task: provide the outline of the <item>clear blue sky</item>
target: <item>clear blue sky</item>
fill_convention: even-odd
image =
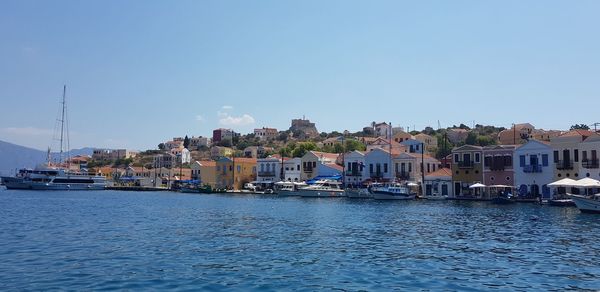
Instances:
[[[263,125],[287,130],[291,119],[306,115],[321,131],[344,130],[356,131],[374,121],[390,121],[395,125],[421,128],[429,126],[478,123],[509,127],[512,122],[530,122],[539,128],[567,129],[571,124],[599,122],[600,94],[600,1],[201,1],[4,1],[0,2],[0,139],[42,149],[50,144],[63,84],[67,83],[71,130],[71,146],[120,147],[138,149],[154,148],[159,143],[175,136],[208,135],[217,127],[231,127],[243,134]]]

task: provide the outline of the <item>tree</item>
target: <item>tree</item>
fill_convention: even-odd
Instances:
[[[482,146],[496,145],[497,143],[498,142],[494,139],[488,136],[478,136],[476,139],[476,141],[477,145]]]
[[[316,150],[317,148],[316,144],[312,142],[301,142],[303,143],[298,143],[297,142],[296,147],[292,152],[292,156],[295,157],[301,157],[305,155],[307,153],[305,152]]]
[[[345,151],[347,152],[356,151],[362,151],[366,150],[366,146],[364,144],[357,140],[351,139],[345,141]]]
[[[184,139],[183,145],[184,143],[184,148],[188,149],[189,148],[190,140],[187,135],[186,135]]]
[[[159,145],[158,143],[158,149],[161,150],[165,150],[165,144],[164,143],[160,143]]]
[[[467,137],[465,141],[465,144],[470,145],[477,145],[477,139],[478,135],[473,132],[469,132]]]
[[[589,126],[588,126],[584,124],[575,124],[570,127],[570,130],[590,130]]]
[[[431,136],[432,135],[433,135],[437,132],[431,127],[427,126],[422,132],[423,133]]]
[[[333,149],[333,153],[343,153],[344,151],[344,147],[339,143],[335,143]]]
[[[217,146],[227,147],[231,147],[232,145],[232,141],[229,139],[224,139],[217,143]]]

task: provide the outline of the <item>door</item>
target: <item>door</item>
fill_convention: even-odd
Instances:
[[[442,184],[441,188],[442,196],[448,196],[448,186],[445,182],[444,184]]]
[[[456,197],[460,196],[461,194],[461,183],[459,182],[455,182],[454,187],[454,193]]]

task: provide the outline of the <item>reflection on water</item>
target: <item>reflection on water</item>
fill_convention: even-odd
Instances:
[[[423,288],[453,290],[525,289],[532,290],[600,289],[600,251],[599,247],[600,216],[581,214],[574,208],[561,208],[524,204],[500,206],[479,202],[386,202],[338,199],[314,199],[219,195],[186,195],[167,193],[9,191],[2,189],[0,195],[0,290],[43,290],[60,288],[75,290],[104,289],[148,289],[277,290],[295,288],[309,290],[323,289],[368,290],[413,289]]]

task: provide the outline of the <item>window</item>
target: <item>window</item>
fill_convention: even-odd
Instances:
[[[480,163],[480,155],[479,153],[475,153],[475,163]]]
[[[370,173],[373,173],[373,164],[370,164],[369,167]]]
[[[238,173],[241,172],[241,167],[239,164],[237,167],[237,171]]]
[[[507,156],[509,155],[505,156],[504,157],[504,165],[508,167],[512,167],[512,156]]]
[[[300,165],[297,165],[297,171],[300,171]]]
[[[387,173],[388,171],[388,164],[386,163],[384,163],[384,173]]]
[[[558,163],[559,159],[559,153],[558,151],[554,151],[553,156],[555,164],[556,163]]]
[[[526,156],[524,155],[520,155],[519,158],[520,159],[519,162],[519,166],[521,167],[525,167],[526,160]]]
[[[408,172],[412,172],[412,163],[408,163]]]
[[[427,162],[427,173],[429,173],[431,171],[430,166],[429,162],[428,164]]]
[[[582,161],[586,161],[588,160],[587,157],[587,151],[582,151]]]
[[[454,163],[458,163],[459,161],[459,154],[455,154],[454,157]]]
[[[313,168],[316,168],[316,161],[313,161],[312,164]]]
[[[542,154],[542,165],[544,166],[548,166],[549,163],[548,158],[548,154]]]
[[[492,157],[488,156],[485,156],[484,159],[484,166],[486,167],[490,167],[492,163]]]
[[[574,162],[578,162],[579,160],[579,153],[578,149],[574,149]]]

